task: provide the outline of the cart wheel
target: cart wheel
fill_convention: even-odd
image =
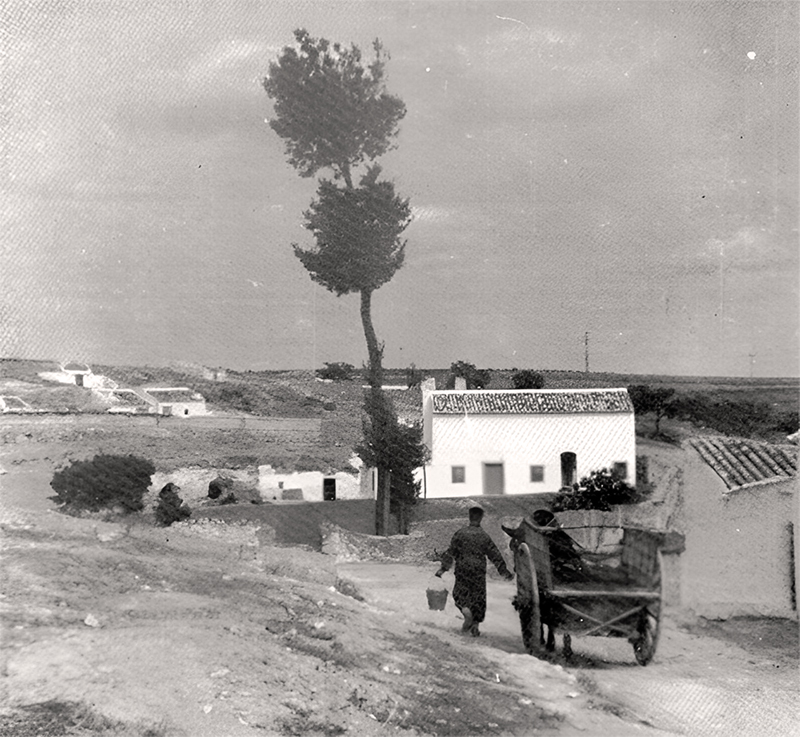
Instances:
[[[529,654],[533,655],[541,651],[541,624],[538,585],[535,570],[528,545],[523,542],[517,549],[515,557],[515,569],[517,584],[517,598],[521,629],[524,647]]]
[[[662,553],[658,551],[658,572],[660,585],[659,600],[651,603],[642,608],[637,628],[638,632],[638,637],[633,644],[634,653],[637,663],[644,666],[651,662],[655,654],[658,642],[663,595]]]
[[[566,660],[570,660],[573,656],[573,652],[571,644],[571,635],[565,633],[563,636],[563,655]]]

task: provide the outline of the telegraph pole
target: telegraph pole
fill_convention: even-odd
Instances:
[[[589,374],[589,333],[588,330],[585,334],[585,372]]]
[[[751,379],[753,377],[754,369],[754,360],[756,355],[757,354],[753,353],[748,354],[748,355],[750,359],[750,375]]]

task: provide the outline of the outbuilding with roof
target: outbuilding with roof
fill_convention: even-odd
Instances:
[[[187,387],[144,387],[138,392],[143,399],[149,403],[151,413],[168,416],[187,417],[208,414],[205,398],[199,393]]]
[[[797,540],[798,504],[797,446],[774,444],[751,439],[722,436],[689,438],[684,445],[686,453],[683,469],[683,508],[685,547],[681,562],[681,603],[696,614],[710,618],[725,618],[733,616],[766,616],[797,617],[797,594],[800,551]]]
[[[557,491],[576,482],[593,471],[605,468],[617,471],[629,484],[636,484],[636,454],[634,410],[626,389],[547,390],[477,390],[423,391],[423,417],[424,439],[432,457],[424,475],[426,497],[472,497],[482,495],[525,494]]]

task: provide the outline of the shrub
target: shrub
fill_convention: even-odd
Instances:
[[[67,511],[97,511],[118,506],[127,512],[140,511],[143,507],[143,496],[148,490],[155,467],[150,461],[135,456],[97,455],[90,461],[72,461],[69,466],[56,472],[50,484],[56,494],[51,498],[59,504],[65,506]]]
[[[568,510],[593,509],[604,511],[610,511],[611,505],[636,503],[641,500],[641,496],[637,490],[626,482],[617,474],[606,469],[591,472],[589,476],[583,478],[569,490],[563,490],[554,498],[551,510],[555,512]]]
[[[512,381],[515,389],[540,389],[544,387],[545,383],[544,377],[540,373],[530,370],[520,370],[512,373]]]
[[[341,362],[331,363],[325,362],[324,368],[317,369],[316,373],[319,378],[334,381],[347,381],[354,379],[355,368],[353,365]]]

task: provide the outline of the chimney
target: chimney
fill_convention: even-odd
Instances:
[[[456,376],[455,381],[454,389],[460,391],[467,391],[467,386],[466,377]]]

